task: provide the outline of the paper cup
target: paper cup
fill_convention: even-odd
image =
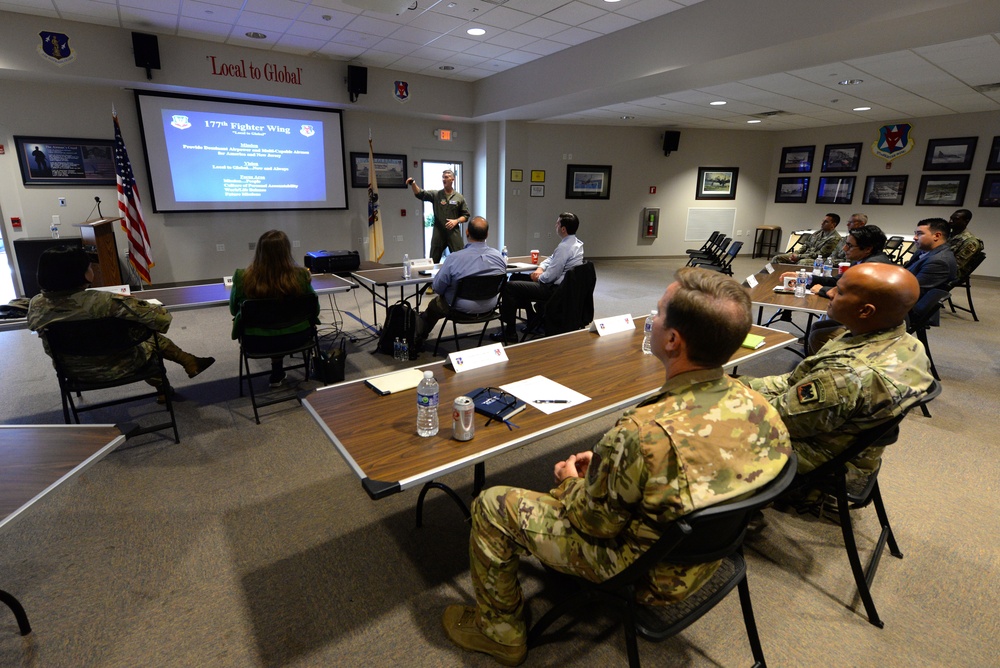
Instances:
[[[531,263],[533,264],[537,264],[539,260],[539,254],[540,256],[539,250],[535,249],[530,251]]]
[[[848,262],[841,262],[838,266],[838,274],[842,274],[852,265]]]

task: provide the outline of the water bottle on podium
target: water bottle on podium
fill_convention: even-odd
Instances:
[[[409,259],[408,254],[404,254],[403,259],[403,276],[404,280],[409,280],[411,277],[411,268]]]
[[[439,399],[439,386],[433,375],[432,371],[426,370],[417,388],[417,434],[422,437],[428,437],[436,435],[439,429],[438,409]]]

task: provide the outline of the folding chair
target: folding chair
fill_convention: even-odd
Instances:
[[[556,288],[547,301],[536,305],[536,313],[526,324],[522,341],[544,329],[544,335],[548,336],[576,330],[588,326],[594,317],[594,305],[593,296],[596,284],[596,271],[592,262],[588,261],[567,271],[562,282]]]
[[[612,578],[600,583],[593,583],[581,578],[571,578],[580,588],[572,596],[550,609],[529,631],[528,647],[538,646],[542,636],[552,623],[567,613],[578,611],[585,604],[600,603],[615,610],[623,620],[629,666],[637,668],[640,664],[636,634],[655,642],[672,637],[695,622],[738,587],[746,630],[756,666],[764,667],[765,663],[752,608],[742,547],[747,527],[755,511],[771,503],[787,489],[795,477],[797,459],[793,452],[780,475],[747,498],[722,503],[695,511],[668,525],[659,539],[634,562]],[[696,592],[678,604],[654,608],[640,605],[635,601],[637,584],[662,562],[684,565],[706,563],[722,559],[723,564],[712,578]]]
[[[169,421],[129,430],[126,437],[172,429],[176,444],[180,442],[172,400],[172,392],[160,352],[159,338],[156,332],[138,322],[117,318],[95,319],[51,322],[39,332],[45,338],[53,358],[61,394],[64,420],[69,425],[71,413],[74,421],[80,423],[79,413],[164,395],[165,409],[169,415]],[[79,397],[82,393],[154,380],[158,380],[158,390],[78,407],[73,398],[74,392]],[[97,380],[77,373],[73,369],[87,366],[88,357],[94,366],[107,366],[109,358],[136,359],[147,358],[138,368],[124,372],[112,380]],[[138,349],[152,337],[152,344],[150,354]]]
[[[723,234],[721,231],[714,231],[700,248],[694,249],[688,249],[685,251],[689,256],[695,253],[700,253],[708,251],[710,248],[714,247],[715,243],[722,238]]]
[[[479,301],[498,297],[507,277],[505,273],[492,275],[470,276],[458,280],[454,300],[463,299]],[[433,355],[437,354],[445,326],[450,320],[453,328],[453,335],[450,339],[455,341],[456,349],[460,349],[459,341],[460,337],[457,331],[457,324],[483,324],[477,345],[481,345],[490,321],[501,319],[498,309],[499,300],[493,308],[481,313],[467,313],[450,307],[441,324],[435,344]]]
[[[937,317],[944,302],[950,300],[950,293],[943,289],[931,289],[924,294],[909,313],[907,331],[917,337],[923,345],[929,360],[932,374],[936,380],[941,380],[937,371],[932,357],[927,336],[928,329],[937,324]]]
[[[713,246],[704,251],[696,251],[689,254],[689,260],[686,266],[691,266],[695,261],[702,260],[716,260],[722,257],[732,241],[731,237],[723,237],[721,236],[717,238],[717,243]]]
[[[258,401],[253,385],[254,378],[270,374],[270,370],[251,372],[250,360],[303,354],[303,363],[283,367],[287,370],[304,369],[304,377],[308,379],[312,355],[320,353],[316,325],[319,312],[318,298],[313,292],[293,297],[269,299],[246,299],[240,306],[240,322],[237,336],[240,346],[239,390],[242,398],[244,371],[246,376],[256,423],[260,425],[259,408],[296,399],[301,406],[301,399],[296,392],[279,393],[263,401]],[[291,333],[276,335],[270,333],[299,328]]]
[[[971,293],[971,275],[985,259],[985,252],[981,250],[970,259],[963,276],[950,286],[949,290],[956,288],[965,288],[967,293],[967,298],[968,308],[960,306],[956,306],[953,302],[950,293],[947,301],[952,313],[956,313],[956,309],[971,313],[975,322],[979,321],[978,317],[975,311]]]
[[[725,254],[719,259],[715,261],[701,260],[694,261],[690,266],[698,267],[709,270],[720,272],[730,276],[733,276],[732,265],[733,261],[740,251],[744,243],[739,241],[731,244]]]
[[[900,263],[900,250],[905,238],[902,236],[896,235],[889,237],[884,246],[883,251],[886,255],[896,263]]]

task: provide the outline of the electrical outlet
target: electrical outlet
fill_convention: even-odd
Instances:
[[[224,252],[225,250],[225,245],[223,244],[217,244],[216,246],[216,250],[219,252]]]
[[[293,240],[292,242],[292,246],[295,248],[299,248],[301,245],[300,241],[298,240]]]
[[[248,244],[248,248],[250,251],[254,251],[256,246],[256,242],[249,242]]]
[[[540,233],[536,232],[533,235],[535,239],[540,238]]]
[[[743,230],[737,230],[736,233],[737,236],[742,236],[743,234]]]
[[[61,220],[59,215],[52,215],[52,225],[58,226],[61,224]]]
[[[66,206],[66,199],[67,198],[62,197],[58,198],[58,204],[61,208]]]

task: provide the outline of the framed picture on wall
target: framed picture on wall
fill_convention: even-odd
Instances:
[[[373,156],[376,175],[376,181],[378,188],[405,188],[407,177],[406,155],[374,153]],[[351,182],[352,188],[367,188],[368,184],[369,160],[367,153],[350,152]]]
[[[530,179],[532,183],[540,183],[545,181],[545,170],[531,170],[530,175]]]
[[[993,141],[990,153],[986,167],[987,170],[1000,170],[1000,136],[993,137]]]
[[[846,143],[844,144],[839,144],[825,145],[822,167],[821,172],[853,172],[858,170],[859,163],[862,147],[862,143]]]
[[[782,150],[781,163],[779,169],[780,173],[810,172],[812,169],[815,147],[814,145],[812,146],[785,147]]]
[[[984,180],[983,187],[979,204],[980,207],[1000,207],[1000,174],[986,174]]]
[[[869,176],[866,180],[863,198],[863,204],[880,205],[902,205],[908,179],[908,175],[895,175],[893,176]]]
[[[95,186],[116,185],[116,175],[114,161],[114,144],[113,140],[46,137],[14,136],[14,142],[24,186],[47,185],[66,185]]]
[[[923,168],[925,171],[938,170],[970,170],[975,152],[978,137],[959,137],[961,138],[938,139],[929,139]]]
[[[916,205],[921,206],[943,206],[954,207],[963,205],[969,178],[968,174],[944,175],[922,175],[918,191]]]
[[[778,203],[806,203],[808,195],[810,177],[786,177],[777,179],[777,183],[774,202]]]
[[[545,187],[544,185],[530,185],[530,197],[544,197]]]
[[[738,178],[739,168],[735,167],[699,167],[696,199],[735,199]]]
[[[510,178],[511,182],[523,182],[523,170],[519,169],[510,169]]]
[[[851,204],[853,200],[853,196],[855,184],[855,176],[847,177],[820,177],[817,190],[816,203],[833,204]]]
[[[610,192],[611,166],[591,165],[568,165],[565,198],[570,199],[610,199]]]

